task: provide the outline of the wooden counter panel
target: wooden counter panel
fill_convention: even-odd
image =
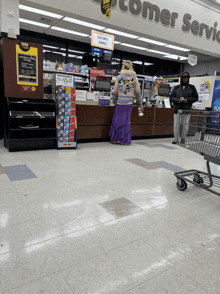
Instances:
[[[151,125],[131,125],[131,136],[152,136],[153,132],[153,124]]]
[[[164,125],[163,124],[159,125],[154,125],[154,130],[153,135],[173,135],[173,124],[171,125],[172,124],[168,125]]]
[[[86,105],[76,105],[76,112],[78,123],[79,124],[110,124],[114,113],[114,107],[108,106],[87,105]]]
[[[152,123],[153,125],[154,119],[155,108],[144,108],[144,116],[138,116],[138,107],[134,107],[132,108],[131,119],[131,123],[138,123],[136,124],[143,123]]]
[[[174,115],[173,110],[172,108],[164,109],[166,108],[156,108],[155,121],[154,123],[159,123],[163,124],[164,123],[169,123],[173,124],[174,119]]]
[[[77,138],[80,139],[85,139],[100,138],[104,138],[108,137],[108,133],[109,133],[110,126],[78,126],[77,131]]]

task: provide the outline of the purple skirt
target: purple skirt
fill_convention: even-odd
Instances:
[[[110,141],[119,141],[126,144],[131,144],[131,133],[130,118],[132,109],[132,105],[116,105],[116,106],[113,117],[112,122],[109,133],[110,139]]]

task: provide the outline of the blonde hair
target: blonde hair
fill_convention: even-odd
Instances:
[[[133,68],[132,62],[129,60],[125,60],[124,62],[123,60],[122,66],[122,70],[128,70],[134,71]],[[125,69],[125,65],[127,68]]]

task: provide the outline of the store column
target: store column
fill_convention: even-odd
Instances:
[[[20,34],[19,21],[19,0],[0,0],[0,31],[1,33],[14,34],[18,35]]]

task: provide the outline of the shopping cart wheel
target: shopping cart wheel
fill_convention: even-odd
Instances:
[[[204,180],[203,182],[203,178],[197,175],[195,175],[195,177],[193,179],[194,182],[198,184],[203,184]]]
[[[187,189],[187,185],[186,181],[185,181],[181,179],[181,185],[178,180],[177,182],[177,188],[182,191],[186,190]]]

